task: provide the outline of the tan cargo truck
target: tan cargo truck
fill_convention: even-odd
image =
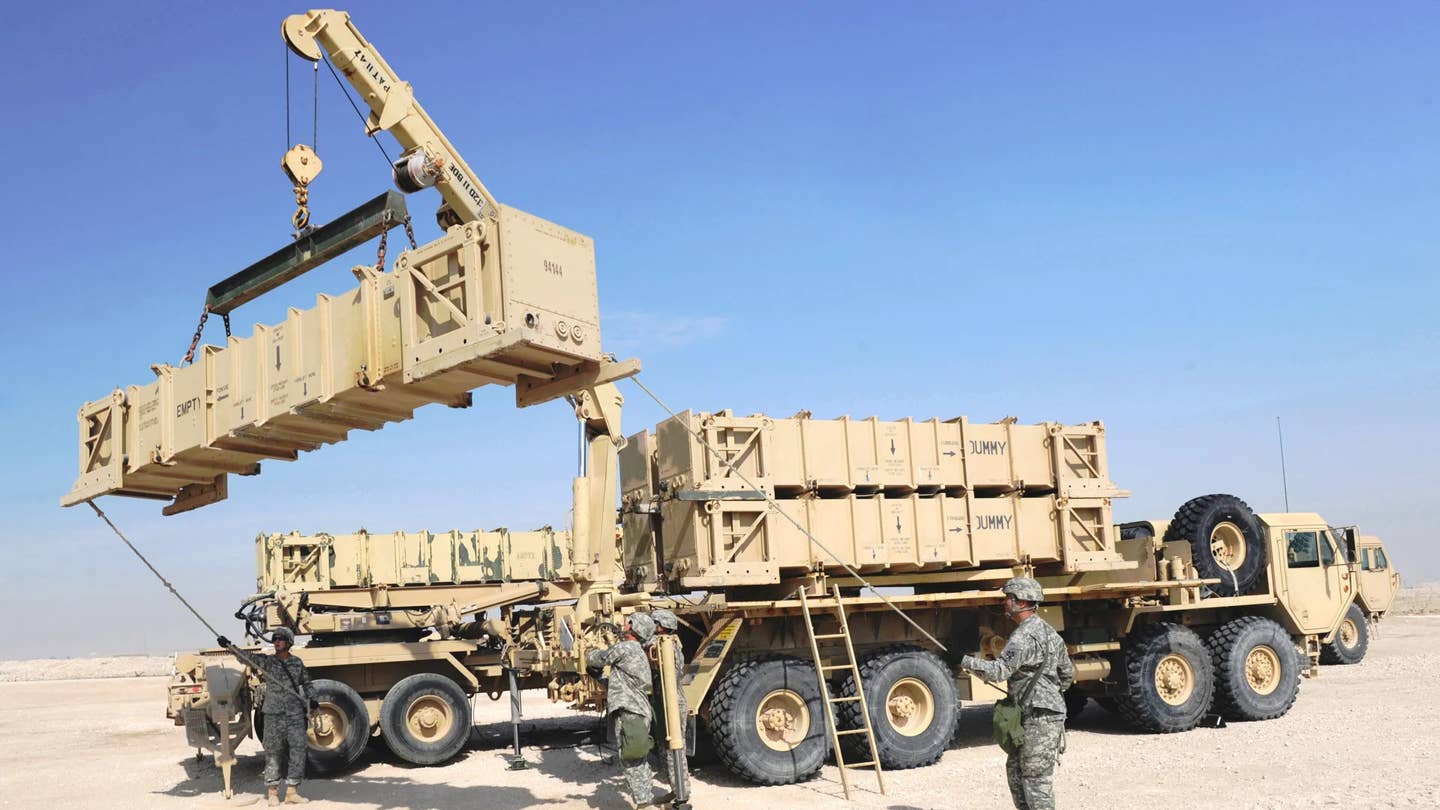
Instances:
[[[839,700],[835,731],[859,731],[862,693],[882,768],[928,765],[947,749],[963,702],[993,700],[999,692],[955,668],[961,654],[998,655],[1011,628],[1000,611],[999,583],[1018,572],[1037,575],[1048,595],[1042,615],[1062,633],[1077,667],[1072,709],[1095,697],[1143,730],[1186,731],[1212,712],[1237,721],[1284,715],[1298,696],[1301,675],[1312,675],[1332,649],[1347,650],[1340,632],[1358,590],[1356,574],[1343,549],[1347,536],[1314,513],[1256,514],[1232,495],[1211,495],[1185,503],[1174,519],[1109,526],[1105,565],[1069,572],[1055,495],[1006,486],[969,500],[1002,503],[1022,517],[1029,499],[1047,506],[1017,530],[980,517],[958,522],[913,520],[921,501],[967,501],[957,488],[892,496],[795,488],[787,499],[774,498],[760,522],[779,518],[789,502],[841,503],[850,519],[826,526],[828,533],[769,535],[753,521],[713,536],[724,553],[758,543],[762,552],[750,567],[731,569],[732,585],[710,566],[699,570],[713,585],[703,593],[681,583],[698,569],[680,563],[697,538],[692,522],[715,524],[728,513],[709,504],[717,500],[754,505],[762,470],[755,469],[757,488],[725,487],[694,466],[659,463],[671,444],[633,436],[620,455],[625,484],[621,544],[611,549],[628,579],[611,597],[619,612],[663,604],[681,615],[685,667],[680,683],[701,737],[738,776],[765,785],[808,779],[834,749],[824,719],[826,693]],[[262,536],[256,540],[258,597],[243,609],[253,638],[283,624],[311,637],[297,652],[321,681],[323,730],[312,734],[312,765],[323,771],[344,767],[378,734],[403,759],[420,764],[440,763],[462,749],[470,723],[468,696],[538,686],[580,710],[599,707],[604,687],[579,665],[585,649],[603,643],[564,597],[585,591],[573,578],[576,549],[567,532],[473,532]],[[212,658],[181,656],[171,691],[171,716],[193,736],[213,713],[202,690]],[[948,548],[970,548],[983,531],[1009,532],[1007,541],[981,541],[990,551],[925,568],[914,557],[929,536],[968,535]],[[881,598],[827,556],[829,548],[846,560],[873,563],[864,580],[890,594]],[[833,606],[837,587],[848,622],[806,621],[802,590],[811,610]],[[639,500],[628,475],[647,467],[653,494]],[[676,509],[696,512],[676,533],[666,530]],[[721,469],[741,470],[741,441]],[[887,548],[884,566],[865,549]],[[834,665],[852,650],[854,670]],[[1048,425],[1043,434],[1062,437],[1067,428]],[[872,502],[905,504],[895,513]],[[1092,458],[1103,466],[1103,441]],[[494,607],[498,618],[473,618]],[[1201,565],[1225,576],[1202,576]]]
[[[678,695],[666,693],[662,749],[682,763],[693,720],[730,770],[756,783],[779,784],[811,777],[826,757],[860,753],[875,770],[933,763],[950,742],[961,701],[986,701],[997,693],[954,667],[962,653],[998,654],[1010,629],[1000,613],[999,584],[1017,573],[1039,577],[1047,593],[1042,615],[1062,633],[1078,668],[1077,698],[1102,697],[1142,729],[1187,730],[1212,711],[1239,720],[1280,716],[1332,648],[1362,587],[1366,612],[1382,614],[1383,589],[1355,578],[1389,569],[1383,550],[1359,544],[1360,574],[1318,514],[1255,515],[1232,495],[1207,495],[1184,504],[1172,520],[1115,526],[1112,500],[1127,495],[1109,480],[1103,424],[811,418],[687,412],[625,439],[617,383],[640,370],[601,351],[593,242],[586,236],[500,204],[344,12],[319,10],[286,18],[281,31],[293,54],[332,61],[370,109],[365,133],[391,132],[405,150],[392,168],[401,192],[439,191],[441,238],[400,252],[387,270],[383,235],[408,219],[403,198],[393,191],[322,227],[309,229],[306,191],[317,170],[298,145],[285,158],[297,197],[296,241],[210,289],[204,313],[221,315],[380,235],[376,265],[352,268],[358,285],[218,347],[193,345],[185,363],[85,404],[78,413],[78,478],[61,502],[71,506],[111,494],[168,501],[166,515],[228,498],[228,477],[407,419],[425,404],[468,405],[473,390],[509,385],[520,407],[566,398],[582,428],[584,472],[573,481],[573,513],[566,529],[265,535],[256,540],[257,591],[238,611],[252,643],[283,625],[308,638],[297,650],[316,678],[320,707],[310,729],[311,765],[322,771],[348,766],[375,734],[407,762],[438,764],[463,748],[471,723],[469,697],[537,687],[583,711],[603,705],[604,679],[584,668],[585,652],[607,645],[627,612],[666,605],[681,615],[680,651],[657,647],[663,692],[678,678],[691,717],[677,717]],[[227,774],[263,692],[234,658],[214,650],[178,656],[167,711],[195,748],[212,750]]]
[[[620,455],[627,588],[681,594],[670,603],[691,625],[685,692],[723,761],[739,775],[761,784],[794,781],[814,773],[833,747],[824,727],[826,693],[838,695],[841,729],[859,729],[862,693],[883,768],[908,768],[937,760],[952,737],[959,701],[995,699],[999,692],[955,668],[961,654],[998,655],[1010,628],[1000,611],[999,583],[1016,574],[1034,574],[1047,590],[1043,616],[1063,634],[1077,666],[1073,704],[1097,697],[1142,729],[1167,733],[1191,728],[1212,712],[1237,720],[1269,719],[1285,713],[1297,698],[1301,675],[1316,675],[1321,658],[1348,649],[1339,634],[1359,587],[1340,534],[1314,513],[1255,515],[1239,498],[1215,494],[1187,501],[1171,520],[1110,525],[1110,499],[1125,495],[1107,479],[1103,426],[1030,425],[1031,440],[1011,420],[982,428],[1007,431],[1005,439],[969,439],[969,420],[890,423],[842,420],[844,440],[826,442],[827,462],[789,437],[824,433],[806,413],[789,420],[721,413],[679,415],[650,434],[632,435]],[[808,591],[812,603],[838,585],[848,617],[848,639],[836,640],[836,625],[807,626],[797,588]],[[954,438],[951,470],[919,486],[933,454],[920,453],[937,425]],[[1009,453],[1002,469],[1030,471],[1009,481],[973,476],[971,453]],[[852,644],[859,671],[818,687],[826,661],[845,660],[844,645]],[[873,467],[874,448],[899,460],[879,485],[854,470]],[[811,638],[820,639],[819,663],[808,653]],[[913,441],[916,425],[925,425],[925,441]],[[884,598],[861,585],[887,589]]]

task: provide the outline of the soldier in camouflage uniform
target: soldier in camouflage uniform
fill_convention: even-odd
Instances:
[[[997,660],[991,661],[971,656],[964,656],[960,665],[990,682],[1006,681],[1009,693],[1018,701],[1033,678],[1037,679],[1026,704],[1020,708],[1025,741],[1016,752],[1007,757],[1006,771],[1014,806],[1020,810],[1053,810],[1055,803],[1053,789],[1053,771],[1062,750],[1066,706],[1063,695],[1073,682],[1075,671],[1063,641],[1051,626],[1036,614],[1044,592],[1033,578],[1016,577],[1007,582],[1002,591],[1005,595],[1005,614],[1018,624]]]
[[[269,806],[278,806],[282,763],[285,767],[286,794],[284,804],[302,804],[308,802],[297,790],[303,778],[307,751],[308,710],[316,708],[317,704],[311,692],[309,675],[302,661],[291,653],[295,636],[289,628],[281,627],[274,632],[275,655],[253,653],[242,656],[242,661],[259,668],[262,680],[263,746],[265,753],[264,778]],[[229,640],[222,636],[216,639],[222,647],[231,648]]]
[[[652,735],[656,743],[655,755],[662,762],[667,775],[668,782],[673,790],[678,791],[679,785],[674,763],[668,752],[668,738],[663,703],[664,699],[662,688],[653,689],[652,702],[654,717],[652,724]],[[674,612],[667,609],[655,609],[649,613],[655,624],[655,637],[651,644],[668,643],[667,636],[674,637],[678,629],[678,619]],[[683,730],[687,722],[687,707],[680,679],[682,674],[683,656],[677,643],[677,666],[675,690]]]
[[[624,750],[635,742],[635,735],[648,735],[652,714],[650,699],[652,684],[650,664],[642,645],[652,638],[654,627],[653,620],[643,612],[632,615],[627,623],[623,639],[605,650],[590,652],[586,661],[588,668],[610,666],[607,690],[607,723],[613,731],[619,753],[618,757],[633,799],[638,808],[670,801],[669,795],[656,801],[653,792],[653,774],[647,757],[648,751],[637,759],[625,759]]]

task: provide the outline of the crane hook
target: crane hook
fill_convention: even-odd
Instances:
[[[288,178],[292,181],[297,208],[292,218],[296,239],[309,228],[310,214],[308,206],[308,186],[322,170],[323,163],[311,147],[301,144],[297,144],[285,152],[281,165]]]

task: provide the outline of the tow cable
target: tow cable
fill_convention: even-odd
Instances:
[[[93,501],[85,501],[103,522],[107,524],[110,528],[135,555],[209,632],[218,638],[222,636],[179,592],[150,562]],[[307,698],[285,683],[270,680],[263,669],[256,664],[254,660],[232,643],[226,649],[255,671],[258,677],[282,689],[298,699],[302,705],[308,705]],[[319,717],[311,717],[312,725],[317,721]]]

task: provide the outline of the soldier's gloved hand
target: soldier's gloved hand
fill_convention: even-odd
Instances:
[[[228,648],[232,646],[231,642],[226,636],[221,635],[216,637],[217,645],[223,648]]]

